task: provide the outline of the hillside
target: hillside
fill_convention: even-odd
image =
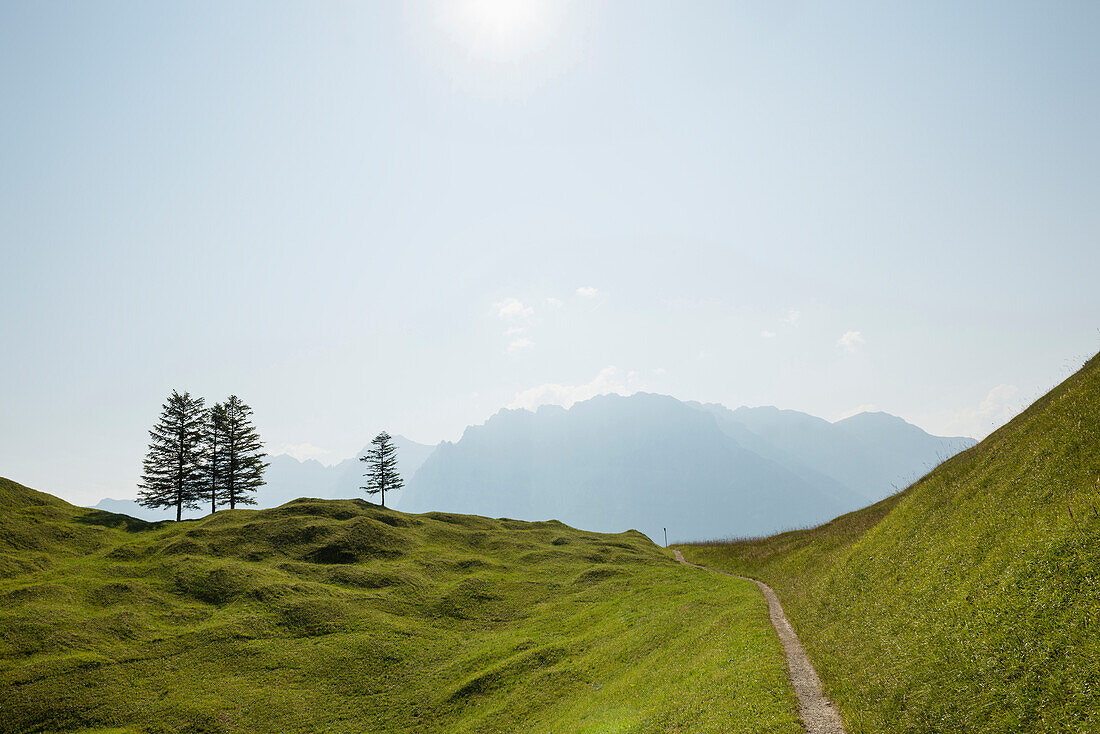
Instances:
[[[509,516],[529,520],[557,518],[570,524],[610,532],[635,527],[660,542],[665,527],[671,539],[756,535],[816,524],[880,498],[921,475],[944,458],[974,443],[970,440],[934,437],[894,416],[867,413],[835,424],[800,412],[770,408],[742,408],[732,411],[722,406],[682,402],[666,395],[636,394],[631,396],[605,395],[575,404],[571,409],[545,405],[536,411],[503,410],[482,425],[469,427],[456,444],[442,443],[393,501],[396,507],[413,511],[440,510]]]
[[[834,699],[840,705],[851,732],[1100,732],[1100,483],[1100,355],[982,443],[948,461],[906,491],[817,528],[752,541],[682,547],[691,561],[761,578],[775,588]]]
[[[747,582],[687,572],[637,531],[605,536],[576,530],[557,522],[532,523],[436,513],[412,516],[355,500],[299,499],[275,509],[223,511],[202,520],[155,524],[70,504],[0,478],[0,731],[405,732],[798,732],[799,727],[779,645],[758,592]]]

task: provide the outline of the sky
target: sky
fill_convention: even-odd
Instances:
[[[1100,43],[1100,4],[1089,2],[543,2],[539,1],[265,2],[2,3],[0,21],[0,475],[80,503],[134,495],[149,430],[173,388],[217,401],[235,393],[251,405],[268,450],[333,463],[351,455],[382,429],[426,443],[453,439],[502,408],[570,403],[604,392],[654,391],[687,400],[793,408],[834,420],[865,410],[885,410],[940,435],[985,436],[1100,350]]]

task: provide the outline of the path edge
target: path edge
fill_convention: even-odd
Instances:
[[[779,637],[786,660],[788,676],[794,689],[798,703],[798,712],[806,734],[846,734],[838,708],[825,695],[821,681],[798,637],[785,614],[781,604],[773,589],[762,581],[688,562],[679,550],[673,549],[675,559],[683,565],[752,582],[759,588],[765,598],[772,624]]]

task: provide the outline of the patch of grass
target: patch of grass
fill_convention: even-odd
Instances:
[[[690,561],[762,579],[774,587],[852,732],[1100,732],[1100,484],[1100,357],[1094,357],[1078,372],[980,444],[946,462],[904,492],[822,526],[761,539],[679,546]]]
[[[0,732],[79,731],[206,732],[800,732],[779,644],[758,591],[748,582],[686,571],[639,533],[601,535],[576,531],[557,522],[531,523],[438,513],[411,516],[358,501],[302,499],[268,511],[226,510],[201,521],[150,524],[76,507],[0,478]]]

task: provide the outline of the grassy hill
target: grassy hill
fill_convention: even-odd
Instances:
[[[795,732],[800,731],[779,645],[758,592],[746,582],[686,571],[638,532],[600,536],[554,522],[533,523],[444,514],[408,515],[354,500],[298,500],[275,509],[224,511],[203,520],[156,524],[77,506],[0,478],[0,732],[80,731],[663,732]]]
[[[980,444],[946,462],[904,492],[817,528],[758,540],[681,547],[689,560],[763,579],[774,587],[852,732],[1100,732],[1100,357],[1093,358],[1078,372]]]

